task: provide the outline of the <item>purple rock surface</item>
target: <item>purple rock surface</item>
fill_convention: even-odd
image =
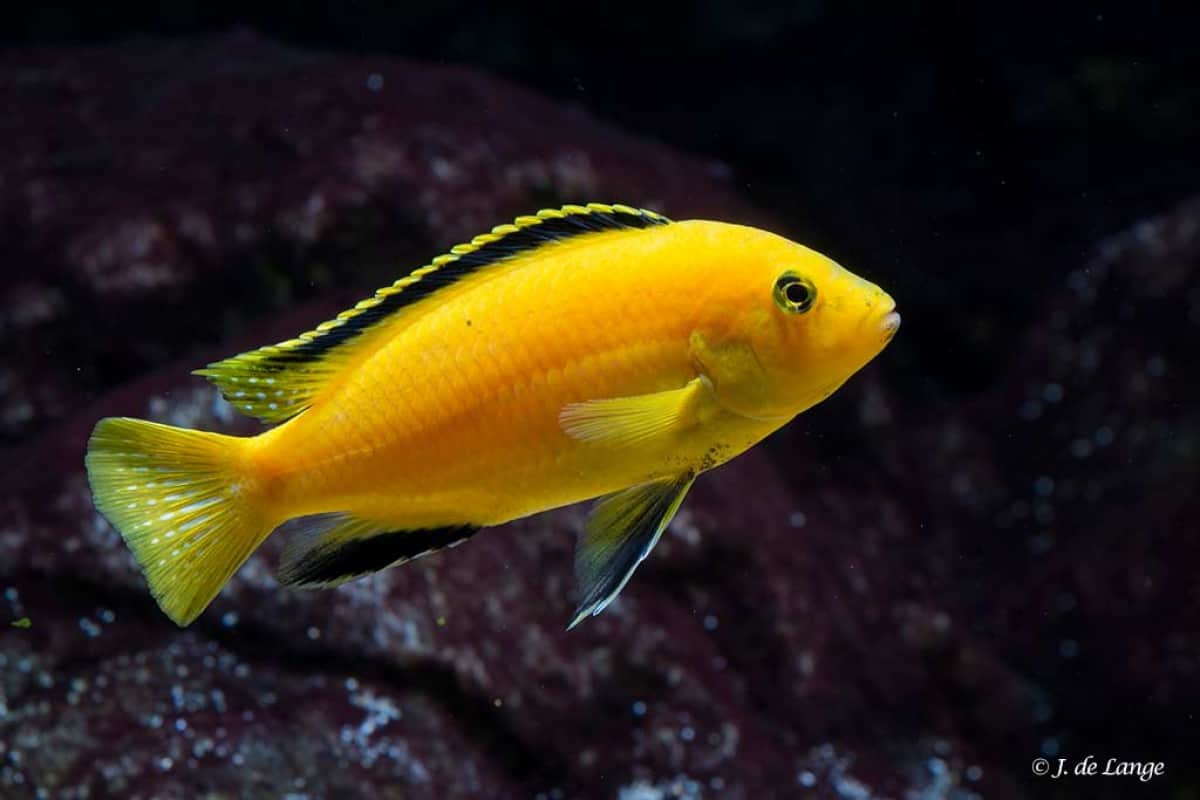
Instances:
[[[0,106],[21,110],[0,128],[0,233],[4,238],[7,267],[0,276],[0,331],[8,357],[0,374],[0,434],[12,440],[44,428],[119,377],[131,377],[199,344],[215,344],[266,313],[341,287],[368,292],[458,242],[536,208],[598,199],[669,209],[675,214],[753,220],[757,216],[735,197],[725,167],[685,156],[607,127],[580,110],[560,107],[530,92],[464,69],[384,58],[337,56],[293,50],[247,33],[199,39],[144,40],[88,49],[42,48],[0,52]]]
[[[584,510],[571,507],[489,531],[457,549],[325,593],[280,589],[271,575],[283,542],[272,537],[193,627],[181,632],[157,610],[119,536],[92,510],[81,461],[94,420],[115,413],[240,434],[256,431],[189,370],[212,359],[296,333],[444,247],[532,207],[597,198],[637,203],[676,215],[762,220],[739,200],[721,169],[617,132],[527,92],[461,69],[297,52],[247,35],[80,50],[34,50],[0,55],[0,92],[28,111],[0,133],[0,230],[20,266],[0,277],[3,432],[12,443],[0,462],[0,610],[31,627],[0,627],[0,795],[7,797],[292,797],[943,798],[1072,796],[1068,787],[1030,784],[1029,761],[1053,743],[1065,752],[1104,745],[1132,758],[1139,736],[1095,697],[1138,706],[1148,729],[1179,732],[1174,750],[1145,752],[1186,769],[1188,710],[1197,706],[1199,405],[1188,361],[1200,316],[1200,203],[1190,203],[1103,243],[1070,274],[1029,328],[1009,332],[1018,358],[971,399],[940,397],[910,372],[873,366],[770,443],[701,479],[652,556],[608,612],[566,633],[574,599],[572,552]],[[1121,784],[1107,783],[1091,796],[1123,797]]]

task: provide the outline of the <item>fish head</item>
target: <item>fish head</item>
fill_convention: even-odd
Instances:
[[[820,253],[777,236],[754,230],[738,253],[735,267],[724,271],[725,288],[692,335],[691,350],[695,362],[710,381],[719,402],[733,412],[757,419],[786,419],[828,397],[852,375],[882,351],[898,331],[900,320],[895,301],[880,287],[856,275]]]

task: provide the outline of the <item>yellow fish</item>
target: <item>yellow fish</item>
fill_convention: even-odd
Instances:
[[[568,504],[602,496],[588,518],[575,558],[581,598],[571,627],[611,602],[652,548],[698,475],[731,459],[833,392],[888,344],[900,322],[891,296],[818,253],[763,230],[711,221],[673,222],[652,211],[598,203],[539,211],[462,244],[298,338],[229,358],[200,370],[237,409],[279,426],[247,439],[123,418],[102,419],[91,436],[86,462],[95,504],[130,546],[161,609],[180,626],[193,621],[270,532],[289,519],[300,529],[284,553],[278,576],[286,585],[333,586],[462,542],[480,529]]]

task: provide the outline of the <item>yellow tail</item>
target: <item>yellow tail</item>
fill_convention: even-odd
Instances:
[[[254,488],[242,469],[246,439],[171,427],[137,419],[109,418],[99,421],[89,441],[86,465],[96,508],[115,526],[133,553],[159,606],[177,625],[187,626],[205,609],[229,579],[275,526],[255,510]]]

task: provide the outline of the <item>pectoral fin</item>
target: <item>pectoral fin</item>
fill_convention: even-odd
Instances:
[[[583,441],[600,441],[616,446],[632,446],[641,444],[685,430],[700,420],[706,403],[712,401],[708,386],[703,377],[697,377],[679,389],[637,396],[600,399],[570,404],[564,408],[559,417],[562,428],[570,437]]]
[[[568,628],[572,628],[589,615],[599,614],[617,595],[625,585],[638,565],[645,559],[676,512],[694,480],[694,474],[686,473],[675,478],[636,486],[608,496],[600,500],[591,511],[576,553],[576,571],[581,597],[575,616]]]

